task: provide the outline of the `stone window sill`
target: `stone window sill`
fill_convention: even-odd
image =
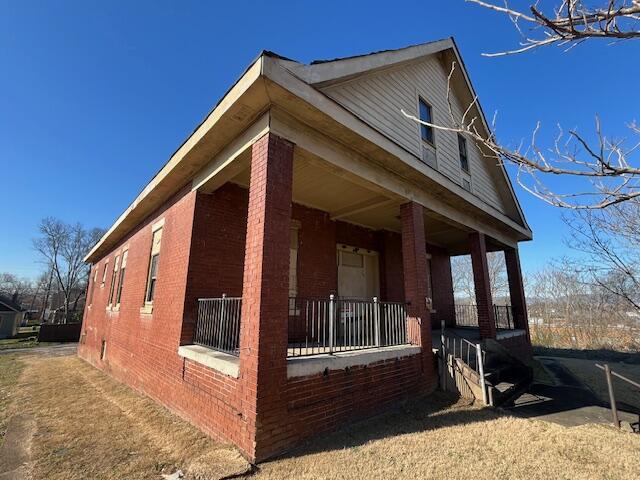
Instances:
[[[143,314],[151,314],[153,311],[153,306],[152,304],[148,304],[143,306],[140,308],[140,313]]]
[[[235,356],[221,352],[205,347],[198,345],[185,345],[178,348],[178,355],[215,370],[225,375],[235,378],[239,378],[239,358]]]
[[[384,347],[357,351],[343,352],[332,354],[312,355],[314,356],[289,358],[287,360],[287,377],[291,378],[308,376],[324,372],[326,370],[341,370],[352,367],[369,365],[380,361],[397,359],[420,354],[421,347],[413,345],[402,345],[398,346]]]

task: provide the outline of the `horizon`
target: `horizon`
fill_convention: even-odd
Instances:
[[[247,19],[243,12],[196,2],[179,6],[170,2],[114,3],[89,7],[81,2],[66,2],[63,6],[0,5],[0,60],[12,74],[0,78],[4,108],[0,109],[0,162],[6,178],[16,180],[5,185],[5,222],[14,234],[0,236],[0,271],[34,279],[42,270],[31,244],[41,219],[51,215],[67,222],[108,229],[261,50],[269,50],[304,63],[319,58],[336,58],[396,48],[454,36],[487,117],[498,111],[498,137],[509,146],[530,135],[538,119],[544,123],[542,133],[551,138],[557,121],[567,128],[576,127],[591,139],[595,113],[600,115],[607,133],[620,138],[640,106],[637,95],[617,104],[611,100],[611,72],[625,71],[625,79],[638,78],[640,66],[628,61],[638,49],[629,44],[579,46],[568,52],[552,47],[525,54],[495,59],[483,57],[481,53],[509,49],[520,39],[507,18],[459,0],[428,9],[426,2],[403,2],[408,6],[386,10],[383,15],[368,2],[369,10],[345,4],[341,18],[297,4],[276,8],[257,8],[258,14]],[[545,204],[522,189],[514,178],[514,168],[507,167],[515,190],[535,239],[520,244],[524,275],[537,271],[553,259],[564,255],[579,256],[562,241],[569,233],[561,219],[563,210]],[[572,84],[572,93],[590,102],[572,102],[572,111],[562,111],[557,105],[566,105],[565,78],[552,79],[553,72],[579,72],[581,82]],[[323,22],[335,22],[332,36],[304,35]],[[255,35],[236,35],[236,41],[227,40],[238,22]],[[432,31],[408,28],[425,23],[416,10],[428,16]],[[232,18],[211,31],[210,23],[222,14]],[[593,59],[606,58],[608,69],[592,68]],[[550,186],[566,186],[575,180],[555,178]],[[374,33],[385,24],[384,36]]]

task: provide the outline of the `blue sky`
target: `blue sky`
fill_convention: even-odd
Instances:
[[[567,53],[553,47],[525,55],[496,59],[483,58],[480,53],[515,47],[519,38],[506,18],[460,0],[372,2],[265,2],[75,1],[41,2],[0,0],[0,163],[3,219],[0,234],[0,270],[35,277],[41,268],[30,245],[42,217],[50,215],[89,226],[109,226],[263,48],[304,62],[400,47],[449,36],[456,39],[487,116],[499,110],[498,133],[503,142],[516,144],[530,133],[538,118],[550,131],[557,122],[586,131],[592,128],[594,113],[599,113],[610,134],[626,136],[625,126],[640,112],[640,95],[634,95],[640,74],[640,43],[583,45]],[[536,240],[521,246],[524,269],[531,271],[566,251],[562,240],[566,232],[557,210],[516,189]],[[571,188],[571,180],[555,179],[555,184]]]

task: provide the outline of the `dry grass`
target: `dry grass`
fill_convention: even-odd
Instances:
[[[75,357],[46,358],[23,355],[24,369],[18,381],[12,409],[31,416],[36,420],[37,431],[32,441],[32,475],[34,479],[159,479],[161,473],[171,472],[179,468],[190,473],[188,478],[214,478],[246,471],[248,465],[234,448],[216,443],[187,423],[174,416],[148,399],[123,386]],[[0,371],[4,366],[7,359],[0,357]]]
[[[538,346],[550,348],[589,350],[609,350],[634,353],[640,352],[640,331],[637,327],[621,326],[611,326],[606,324],[585,323],[573,326],[555,325],[530,325],[531,340],[534,346]]]
[[[568,428],[544,422],[512,418],[490,410],[478,409],[441,393],[406,405],[402,411],[391,412],[314,441],[293,454],[261,465],[251,479],[390,479],[436,478],[459,479],[640,479],[640,437],[619,432],[608,426],[591,426]],[[112,479],[160,478],[160,473],[180,468],[191,478],[215,478],[244,470],[248,466],[234,449],[214,443],[195,429],[145,398],[135,393],[74,357],[43,358],[21,355],[24,369],[19,381],[14,385],[13,410],[18,405],[36,420],[37,431],[32,441],[32,479]],[[5,371],[8,358],[0,356],[0,372]]]
[[[562,364],[570,370],[574,375],[580,379],[596,393],[601,400],[609,403],[609,396],[604,372],[595,366],[596,362],[601,365],[606,362],[581,359],[554,357],[553,359]],[[640,410],[640,389],[614,377],[613,383],[616,400],[618,402],[623,402]],[[608,362],[611,369],[637,382],[640,382],[640,365],[635,364],[617,363]]]
[[[15,392],[14,387],[18,380],[23,365],[15,355],[7,355],[0,358],[0,448],[3,443],[7,424],[10,414],[9,408],[12,403],[13,396]]]
[[[460,403],[443,407],[441,411],[426,406],[434,400],[430,398],[411,406],[411,411],[389,414],[354,426],[345,431],[314,442],[295,455],[261,465],[255,480],[293,478],[297,480],[314,479],[412,479],[416,478],[471,479],[590,479],[638,479],[640,475],[640,435],[619,432],[610,427],[594,425],[568,428],[546,422],[513,418]]]

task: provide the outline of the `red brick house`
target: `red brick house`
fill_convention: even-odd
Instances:
[[[483,339],[497,339],[524,356],[530,348],[525,303],[517,246],[532,237],[504,168],[484,157],[473,142],[453,133],[421,127],[401,114],[401,109],[435,122],[450,122],[445,90],[452,61],[463,65],[452,38],[411,47],[350,58],[304,64],[263,51],[119,218],[87,256],[92,270],[78,355],[184,417],[215,438],[236,444],[251,461],[261,461],[316,433],[372,413],[409,396],[431,391],[437,386],[438,374],[432,344],[432,327],[464,325]],[[477,293],[471,321],[458,317],[454,303],[450,256],[471,253]],[[485,252],[505,251],[512,300],[505,316],[493,307]],[[475,95],[464,68],[459,67],[452,78],[452,105],[459,116]],[[487,128],[479,106],[473,109],[480,128]]]

